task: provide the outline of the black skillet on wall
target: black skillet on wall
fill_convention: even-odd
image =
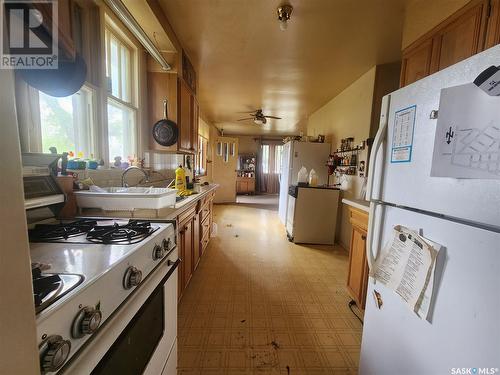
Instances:
[[[85,81],[87,72],[87,66],[84,59],[77,52],[74,59],[61,59],[58,64],[58,69],[43,69],[19,70],[20,76],[31,86],[51,96],[58,97],[62,97],[69,96],[77,92],[81,88]]]
[[[153,137],[157,143],[163,146],[172,146],[177,142],[179,133],[177,125],[174,121],[168,119],[167,104],[166,98],[163,102],[164,110],[164,118],[156,122],[153,127]]]

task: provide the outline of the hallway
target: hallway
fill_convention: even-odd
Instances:
[[[217,205],[214,220],[218,225],[218,234],[212,240],[179,305],[179,374],[228,374],[356,374],[357,370],[362,328],[360,323],[348,308],[349,297],[345,289],[348,261],[348,255],[343,249],[324,246],[305,247],[293,244],[287,241],[276,211],[251,205]]]

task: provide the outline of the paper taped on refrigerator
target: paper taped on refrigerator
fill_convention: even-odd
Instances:
[[[421,236],[416,232],[405,227],[398,225],[393,228],[393,234],[390,241],[383,249],[375,264],[371,274],[375,279],[399,295],[404,302],[422,319],[427,319],[432,298],[434,277],[437,256],[440,249],[440,245]]]
[[[473,84],[466,84],[441,90],[439,113],[435,138],[431,176],[436,177],[468,178],[481,179],[500,179],[500,97],[489,96]]]

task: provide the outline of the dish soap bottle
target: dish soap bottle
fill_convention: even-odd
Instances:
[[[179,191],[184,191],[186,188],[186,176],[185,171],[182,166],[183,165],[179,165],[179,166],[175,171],[175,188]]]

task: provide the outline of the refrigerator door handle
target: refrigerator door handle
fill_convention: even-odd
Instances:
[[[373,275],[375,271],[374,267],[378,256],[380,252],[380,245],[382,237],[383,220],[385,213],[385,206],[373,200],[370,204],[367,233],[366,246],[366,257],[369,269],[369,276]],[[375,284],[375,280],[373,277],[373,281]]]
[[[373,235],[375,227],[375,223],[376,205],[378,205],[374,202],[370,203],[367,232],[366,249],[366,257],[370,275],[375,261],[372,249]]]
[[[366,200],[371,201],[373,198],[373,186],[375,179],[380,182],[382,172],[382,168],[378,168],[378,174],[376,177],[375,174],[377,169],[375,163],[376,165],[377,154],[379,149],[383,142],[386,137],[387,130],[388,124],[390,101],[390,95],[388,95],[383,98],[382,102],[381,111],[381,115],[379,124],[379,128],[376,134],[370,155],[368,177],[367,185],[366,190]]]

